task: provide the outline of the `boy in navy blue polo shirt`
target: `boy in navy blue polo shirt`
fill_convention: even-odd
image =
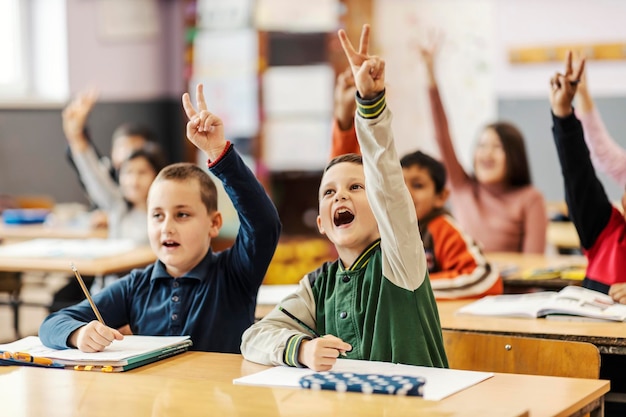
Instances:
[[[206,172],[193,164],[181,163],[165,167],[154,180],[148,196],[148,230],[151,247],[159,259],[143,270],[137,269],[93,297],[106,325],[98,322],[87,300],[46,317],[39,330],[42,343],[53,348],[75,347],[86,352],[101,351],[115,340],[124,338],[117,328],[128,324],[134,335],[191,335],[194,350],[238,353],[242,332],[253,323],[257,293],[278,242],[281,228],[276,209],[261,185],[224,136],[223,125],[219,118],[208,112],[201,83],[197,88],[197,104],[195,109],[187,92],[183,96],[183,106],[189,119],[186,129],[188,140],[207,154],[209,168],[222,182],[238,213],[241,224],[233,247],[215,254],[210,247],[211,239],[217,237],[222,224],[222,217],[217,208],[216,187]]]

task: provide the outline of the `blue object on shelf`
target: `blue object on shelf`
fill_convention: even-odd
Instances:
[[[50,213],[50,209],[7,209],[2,212],[2,218],[5,224],[38,224],[43,223],[46,219],[47,215]]]

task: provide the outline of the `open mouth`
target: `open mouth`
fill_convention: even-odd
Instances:
[[[162,245],[168,248],[175,247],[177,247],[181,245],[177,242],[171,240],[167,240],[162,242]]]
[[[341,208],[335,212],[334,218],[334,222],[335,226],[340,226],[344,225],[349,224],[353,221],[355,217],[353,213],[349,210],[345,208]]]

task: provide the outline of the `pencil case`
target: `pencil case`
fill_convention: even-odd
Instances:
[[[299,383],[303,388],[318,390],[333,390],[341,392],[361,392],[369,394],[375,393],[380,394],[416,396],[423,396],[423,391],[426,380],[422,377],[398,375],[362,374],[347,372],[337,372],[329,371],[327,372],[315,373],[300,378]]]

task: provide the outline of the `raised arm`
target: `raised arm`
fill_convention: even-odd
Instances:
[[[415,210],[403,177],[391,130],[391,114],[387,108],[384,95],[385,83],[385,61],[368,53],[369,39],[369,26],[364,24],[358,53],[354,48],[343,30],[339,31],[340,41],[353,71],[357,92],[357,116],[355,120],[358,139],[362,149],[366,193],[380,232],[383,258],[382,272],[385,277],[397,286],[412,291],[420,287],[426,277],[427,269],[423,245],[419,234]]]
[[[210,170],[222,183],[226,192],[236,208],[240,224],[239,230],[233,246],[225,252],[224,259],[228,266],[228,280],[223,284],[240,293],[247,293],[253,306],[256,295],[275,250],[280,235],[281,225],[276,208],[262,186],[231,145],[224,137],[224,129],[221,119],[208,111],[203,92],[203,85],[199,84],[196,91],[196,108],[192,104],[189,94],[185,93],[182,99],[184,109],[189,120],[186,127],[187,139],[208,156]],[[253,319],[253,311],[251,311],[251,320]]]
[[[626,150],[615,141],[606,128],[589,90],[585,70],[577,89],[577,103],[576,114],[582,123],[585,135],[585,140],[589,149],[593,163],[599,170],[606,173],[615,181],[622,186],[626,184]]]
[[[611,204],[602,186],[595,173],[584,138],[582,127],[580,123],[573,113],[572,101],[576,92],[577,84],[584,69],[584,59],[574,68],[570,52],[566,61],[565,73],[556,73],[551,80],[550,100],[553,117],[553,132],[565,185],[565,196],[570,216],[577,230],[583,248],[587,249],[591,248],[609,220],[612,211]]]
[[[74,100],[70,102],[62,112],[63,130],[69,145],[73,152],[82,152],[89,146],[89,142],[85,134],[85,129],[87,120],[98,98],[98,93],[94,90],[89,90],[84,92],[79,93]]]
[[[334,117],[332,129],[332,140],[329,160],[342,154],[353,153],[360,154],[360,147],[359,147],[354,126],[354,120],[356,108],[355,96],[356,90],[351,68],[348,68],[338,75],[334,93]]]
[[[435,56],[438,51],[442,38],[433,36],[429,43],[420,47],[420,53],[425,65],[428,85],[432,120],[436,139],[442,160],[446,168],[451,188],[454,188],[469,180],[469,177],[460,163],[457,157],[454,147],[445,110],[441,99],[435,74]]]

